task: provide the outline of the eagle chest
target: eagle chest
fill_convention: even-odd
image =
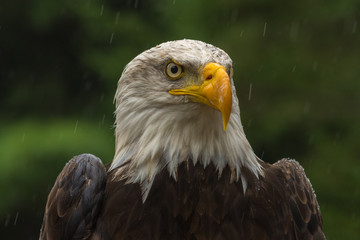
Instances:
[[[102,239],[160,239],[249,239],[249,236],[260,236],[264,239],[268,239],[266,234],[276,224],[274,207],[274,201],[259,196],[262,190],[259,182],[249,182],[246,195],[244,197],[241,181],[230,183],[231,170],[225,167],[220,178],[214,166],[210,165],[205,168],[201,165],[183,164],[178,167],[178,179],[176,180],[169,176],[168,172],[164,170],[155,178],[152,188],[145,202],[142,202],[140,186],[136,184],[126,184],[125,180],[117,182],[108,181],[102,214],[98,222],[97,230],[94,236],[100,234]]]

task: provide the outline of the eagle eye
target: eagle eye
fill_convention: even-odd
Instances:
[[[183,68],[182,66],[174,62],[170,61],[171,62],[168,62],[165,68],[165,72],[168,78],[174,80],[180,78],[183,74],[184,73]]]

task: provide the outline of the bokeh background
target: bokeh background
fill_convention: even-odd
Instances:
[[[113,98],[118,80],[125,65],[139,53],[157,44],[170,40],[187,38],[203,40],[224,49],[234,60],[235,78],[245,131],[257,155],[269,163],[284,157],[293,157],[303,165],[317,194],[324,220],[324,230],[328,239],[360,239],[360,25],[360,2],[356,0],[300,1],[226,0],[222,1],[194,0],[67,0],[59,1],[37,0],[13,0],[0,2],[0,228],[0,239],[37,239],[48,192],[65,163],[74,155],[89,152],[99,156],[105,163],[112,160],[114,149],[113,124]]]

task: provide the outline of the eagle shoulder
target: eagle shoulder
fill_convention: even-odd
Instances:
[[[289,215],[291,217],[294,239],[325,239],[322,229],[322,218],[319,205],[317,201],[315,193],[309,180],[307,177],[303,168],[297,161],[290,159],[282,159],[272,165],[273,170],[268,170],[269,175],[276,169],[281,171],[282,175],[278,180],[282,181],[283,190],[286,195],[284,199],[287,199]]]
[[[57,178],[48,198],[45,210],[42,227],[40,231],[40,239],[44,240],[47,239],[86,239],[90,236],[95,225],[98,214],[99,214],[104,194],[106,181],[106,169],[100,159],[93,155],[89,154],[82,154],[72,158],[65,166]]]

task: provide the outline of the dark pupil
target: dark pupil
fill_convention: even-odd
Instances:
[[[172,66],[171,69],[170,69],[173,74],[176,74],[178,71],[178,67],[176,66]]]

